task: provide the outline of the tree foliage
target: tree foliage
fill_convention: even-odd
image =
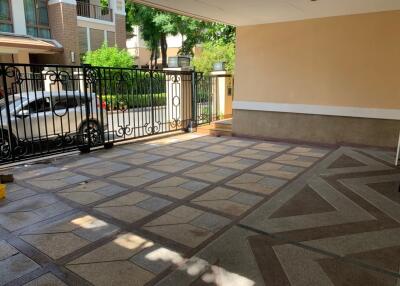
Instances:
[[[83,61],[85,64],[89,64],[93,66],[113,67],[124,68],[131,68],[134,64],[134,60],[130,54],[125,50],[119,49],[116,47],[108,47],[105,42],[100,48],[94,51],[88,51],[83,57]]]
[[[163,11],[128,1],[126,4],[126,28],[128,32],[132,32],[132,26],[136,25],[140,27],[141,35],[147,46],[152,52],[150,68],[155,67],[160,47],[163,66],[167,65],[167,47],[166,36],[181,34],[183,38],[182,45],[178,53],[181,55],[188,55],[193,56],[193,48],[198,44],[204,43],[204,49],[205,55],[196,59],[197,68],[209,72],[213,64],[209,61],[225,61],[229,69],[233,69],[234,53],[234,49],[236,34],[235,28],[224,24],[205,22],[192,18]],[[212,55],[213,52],[218,54]],[[204,60],[204,63],[199,63]],[[224,53],[228,54],[222,55]]]
[[[220,43],[208,42],[203,45],[203,50],[200,56],[196,56],[193,60],[193,64],[197,72],[198,71],[203,72],[206,74],[210,73],[213,69],[214,63],[219,62],[225,62],[225,67],[228,72],[233,73],[235,65],[235,47],[234,43]]]
[[[212,42],[220,44],[220,45],[227,44],[235,43],[236,37],[236,28],[232,26],[222,24],[218,23],[207,23],[204,35],[203,37],[204,37],[205,42]]]

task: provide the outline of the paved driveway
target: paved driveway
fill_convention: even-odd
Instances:
[[[399,285],[400,253],[400,194],[397,190],[400,179],[400,170],[393,167],[393,153],[382,150],[343,147],[332,149],[253,140],[187,134],[148,142],[116,146],[112,149],[70,156],[44,163],[14,169],[16,184],[9,184],[8,198],[0,203],[0,285],[213,285],[236,286],[266,285]]]

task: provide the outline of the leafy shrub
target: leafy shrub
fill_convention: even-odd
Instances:
[[[83,61],[85,64],[89,64],[93,66],[107,67],[126,68],[131,68],[134,64],[134,60],[132,56],[125,50],[114,47],[108,47],[106,43],[102,43],[104,44],[98,49],[94,51],[88,51],[83,57]]]
[[[152,106],[166,106],[166,93],[159,93],[157,94],[153,94],[153,104],[151,104],[151,95],[149,94],[121,95],[123,94],[115,95],[110,95],[102,96],[102,101],[105,103],[107,110],[118,110],[136,108],[144,108]]]
[[[224,43],[210,43],[212,42],[204,44],[202,52],[199,56],[194,57],[193,62],[194,68],[195,66],[196,71],[203,72],[208,75],[213,69],[213,64],[217,62],[225,62],[225,67],[228,72],[233,73],[235,65],[235,45],[232,43],[222,44]]]

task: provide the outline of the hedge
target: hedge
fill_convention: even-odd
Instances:
[[[157,94],[153,94],[153,104],[151,104],[151,94],[146,94],[124,95],[110,95],[102,96],[102,101],[105,103],[107,110],[127,109],[136,108],[142,108],[153,106],[166,106],[166,93],[159,93]]]

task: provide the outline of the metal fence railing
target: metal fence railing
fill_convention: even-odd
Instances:
[[[219,118],[215,111],[218,104],[214,78],[196,72],[188,71],[166,71],[83,66],[37,65],[0,63],[0,164],[78,149],[87,151],[92,147],[140,137],[186,129],[189,125],[194,126],[210,122]]]
[[[95,5],[88,3],[80,1],[77,1],[77,15],[79,16],[101,20],[113,22],[113,12],[112,8]]]

